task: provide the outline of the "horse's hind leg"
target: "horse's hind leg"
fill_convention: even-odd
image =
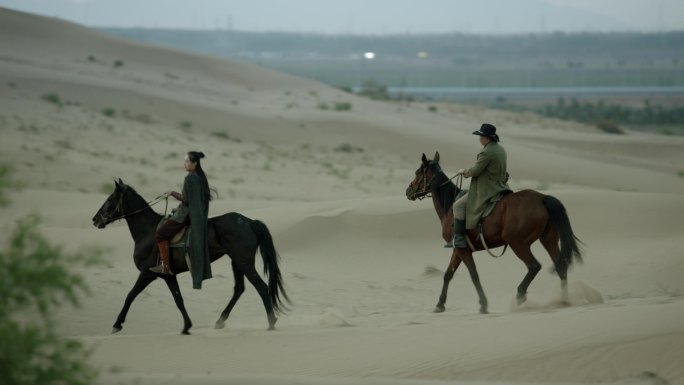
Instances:
[[[252,259],[252,263],[244,263],[239,264],[240,268],[244,275],[256,289],[262,300],[267,314],[269,325],[268,330],[274,330],[277,321],[269,295],[269,290],[267,285],[258,274],[255,268]]]
[[[517,289],[517,304],[520,305],[526,301],[527,290],[532,281],[540,270],[541,269],[541,265],[535,258],[530,249],[530,244],[510,244],[511,247],[515,254],[524,262],[528,269],[527,273]]]
[[[438,313],[444,312],[445,308],[445,304],[447,297],[448,287],[451,280],[461,262],[461,259],[456,250],[453,250],[452,256],[448,267],[444,275],[443,281],[444,279],[442,290],[437,304],[433,312]]]
[[[245,290],[244,279],[244,274],[240,270],[237,264],[233,260],[231,263],[233,271],[235,284],[233,296],[226,307],[221,314],[215,325],[215,329],[223,329],[225,326],[225,322],[229,316],[230,313],[242,294]]]
[[[164,279],[173,297],[176,304],[182,315],[184,322],[184,327],[181,333],[185,335],[190,335],[189,329],[192,327],[192,323],[186,310],[184,305],[184,301],[175,275],[169,276],[164,276]]]
[[[112,329],[112,333],[116,333],[122,330],[122,325],[125,321],[126,316],[133,302],[138,295],[153,281],[158,277],[146,269],[141,272],[136,282],[133,287],[128,294],[125,300],[124,305],[118,316]]]
[[[567,304],[569,301],[567,285],[567,274],[568,266],[566,261],[560,258],[559,237],[555,229],[549,229],[540,239],[543,246],[546,249],[554,263],[555,269],[561,281],[561,293],[563,302]]]
[[[461,258],[468,269],[470,275],[479,297],[480,309],[480,313],[484,314],[488,314],[488,301],[482,287],[480,282],[478,273],[475,265],[472,253],[469,249],[462,249],[458,251],[462,254]]]

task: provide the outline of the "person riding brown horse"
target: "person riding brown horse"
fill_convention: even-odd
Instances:
[[[503,192],[510,190],[507,184],[508,177],[507,168],[507,155],[505,149],[499,143],[499,138],[496,132],[496,126],[484,122],[479,130],[473,132],[473,135],[478,135],[483,149],[478,153],[475,165],[467,169],[460,169],[457,174],[467,178],[471,177],[470,190],[463,190],[453,205],[454,225],[454,232],[452,242],[444,246],[448,248],[467,248],[465,233],[466,229],[474,229],[488,206],[491,199]]]

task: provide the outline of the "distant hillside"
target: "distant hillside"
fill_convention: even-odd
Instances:
[[[453,34],[377,36],[343,36],[285,33],[258,33],[227,31],[197,31],[106,28],[105,32],[126,38],[254,62],[269,67],[339,86],[356,86],[368,80],[392,86],[464,86],[468,87],[511,86],[659,86],[684,85],[684,32],[656,33],[649,34],[633,33],[532,34],[505,36],[493,36]],[[373,52],[376,56],[371,61],[363,56],[367,52]]]

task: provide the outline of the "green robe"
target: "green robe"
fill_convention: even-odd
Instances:
[[[202,281],[206,279],[212,278],[210,254],[209,255],[208,242],[208,192],[202,185],[200,177],[194,173],[189,173],[185,178],[182,194],[182,202],[174,212],[170,219],[180,223],[184,222],[187,216],[189,216],[191,225],[189,254],[190,256],[190,267],[194,289],[201,289]]]
[[[509,190],[507,183],[507,155],[505,149],[495,141],[489,143],[478,153],[476,162],[474,166],[464,171],[464,178],[472,177],[468,194],[466,209],[466,229],[475,229],[490,200],[502,191]]]

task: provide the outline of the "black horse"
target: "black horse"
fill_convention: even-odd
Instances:
[[[289,299],[283,288],[283,283],[278,263],[279,258],[274,246],[271,235],[265,224],[258,220],[253,220],[237,213],[229,213],[216,217],[210,218],[208,222],[208,234],[210,257],[212,262],[227,254],[231,259],[235,283],[233,296],[215,324],[216,329],[222,329],[231,311],[245,289],[244,278],[248,279],[256,289],[262,299],[268,318],[269,330],[274,329],[277,320],[276,313],[283,313],[286,309],[279,295],[282,295],[289,304]],[[156,274],[148,269],[157,264],[157,249],[155,239],[156,228],[163,216],[155,212],[145,200],[132,188],[119,179],[115,184],[115,189],[92,219],[95,226],[101,229],[118,219],[125,219],[134,241],[134,262],[140,273],[135,284],[127,296],[123,307],[114,324],[112,334],[121,331],[130,306],[137,296],[156,278],[164,279],[184,319],[183,334],[189,334],[192,323],[186,311],[176,275]],[[189,271],[183,252],[173,248],[170,258],[170,269],[176,274]],[[255,268],[255,256],[258,247],[264,262],[264,273],[268,278],[268,286],[261,278]]]

